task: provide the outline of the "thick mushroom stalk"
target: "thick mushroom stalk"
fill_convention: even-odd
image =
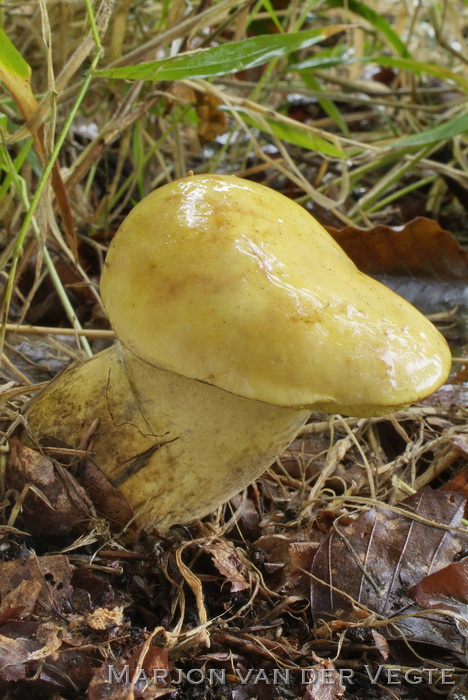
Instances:
[[[83,364],[65,371],[28,406],[29,429],[39,438],[47,434],[76,444],[96,417],[100,424],[92,446],[96,462],[133,505],[140,528],[155,526],[162,531],[174,524],[204,516],[255,479],[292,440],[313,409],[363,416],[385,414],[428,395],[444,382],[450,367],[450,353],[445,341],[432,324],[408,303],[376,281],[360,273],[326,231],[301,207],[266,187],[230,176],[202,175],[182,179],[154,191],[130,212],[110,246],[101,283],[103,300],[120,343]]]

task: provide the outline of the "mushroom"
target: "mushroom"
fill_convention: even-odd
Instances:
[[[26,411],[30,431],[39,438],[50,435],[76,445],[96,418],[100,422],[92,443],[95,462],[133,506],[139,528],[157,527],[163,533],[169,526],[204,516],[255,480],[287,446],[315,410],[359,416],[382,415],[414,402],[436,390],[448,376],[451,356],[446,342],[433,325],[411,305],[383,285],[361,273],[333,239],[305,209],[270,188],[229,175],[193,175],[168,184],[147,195],[126,217],[109,247],[101,282],[102,299],[119,342],[82,364],[66,370],[33,400]]]

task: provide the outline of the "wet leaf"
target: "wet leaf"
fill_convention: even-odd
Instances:
[[[352,621],[367,617],[367,624],[371,624],[372,618],[392,621],[378,630],[388,639],[405,637],[409,640],[437,645],[464,654],[466,641],[450,615],[445,616],[439,612],[425,613],[407,596],[407,590],[426,577],[452,564],[456,556],[468,548],[468,531],[459,530],[465,499],[458,493],[434,491],[426,487],[400,504],[396,511],[382,505],[365,512],[347,527],[341,527],[338,518],[333,531],[319,547],[312,564],[311,608],[314,619]]]

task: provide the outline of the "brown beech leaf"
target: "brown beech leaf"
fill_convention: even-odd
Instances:
[[[238,494],[230,500],[230,504],[236,514],[236,520],[229,532],[231,533],[240,531],[247,540],[254,540],[260,536],[260,518],[254,499],[247,497],[243,494]]]
[[[327,229],[360,270],[372,275],[380,275],[425,277],[430,279],[459,280],[466,281],[468,277],[468,253],[463,250],[454,236],[449,231],[443,230],[436,221],[423,217],[419,217],[406,224],[401,231],[384,225],[379,225],[369,230],[365,230],[349,226],[339,230],[330,227]]]
[[[90,683],[87,696],[89,700],[131,700],[151,700],[170,695],[177,690],[170,686],[170,676],[168,666],[168,652],[155,646],[151,645],[145,650],[144,644],[136,647],[128,660],[118,659],[114,662],[104,663],[95,673]],[[159,681],[152,682],[155,678],[154,673],[157,669]],[[135,675],[135,685],[131,687]],[[161,677],[166,674],[164,679]]]
[[[61,641],[64,636],[70,637],[63,625],[63,619],[44,623],[21,621],[11,622],[0,627],[0,689],[11,688],[12,681],[27,681],[27,690],[23,683],[11,696],[2,694],[1,697],[36,698],[62,698],[62,692],[68,697],[86,697],[86,690],[97,666],[102,666],[102,658],[86,638],[79,641],[83,648],[75,648]]]
[[[465,519],[468,515],[468,470],[466,469],[461,472],[457,474],[445,484],[444,484],[438,489],[441,491],[450,491],[457,492],[463,495],[467,499],[467,503],[465,509]],[[461,451],[460,447],[455,440],[452,440],[453,445],[454,443]]]
[[[0,633],[0,679],[4,681],[15,681],[26,677],[27,666],[32,662],[40,661],[50,657],[55,658],[57,652],[61,645],[60,632],[58,626],[48,625],[39,625],[35,630],[33,639],[25,636],[16,636],[9,634],[2,634],[3,631],[10,632],[9,627],[1,628]]]
[[[468,559],[463,560],[449,565],[427,576],[408,590],[408,594],[423,608],[445,608],[461,614],[465,619],[468,626]]]
[[[389,620],[388,624],[377,629],[388,639],[405,637],[409,642],[415,641],[438,645],[461,654],[465,653],[466,641],[463,631],[457,627],[452,616],[439,613],[422,613],[421,609],[408,595],[408,589],[426,577],[453,563],[454,559],[468,548],[468,534],[459,530],[464,508],[465,500],[459,493],[435,491],[427,487],[399,504],[398,511],[382,504],[364,513],[348,526],[341,526],[338,518],[334,524],[334,530],[320,545],[312,563],[311,608],[314,620],[327,620],[357,621],[361,615],[367,615],[367,625],[378,619]]]
[[[443,310],[450,310],[456,307],[466,312],[468,306],[468,253],[462,249],[455,237],[449,231],[443,230],[436,221],[423,217],[418,217],[399,230],[382,225],[366,230],[348,226],[340,230],[331,227],[327,229],[361,271],[377,278],[414,304],[426,313],[433,313]]]

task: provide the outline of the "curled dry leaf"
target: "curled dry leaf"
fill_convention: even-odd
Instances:
[[[50,656],[54,655],[61,645],[61,641],[56,632],[49,630],[46,639],[42,640],[35,638],[20,637],[14,638],[0,633],[0,678],[4,681],[16,681],[25,678],[27,674],[27,665],[31,662],[43,660]],[[36,631],[39,635],[40,627]]]
[[[133,510],[122,493],[113,486],[102,471],[92,460],[84,459],[77,466],[74,474],[81,486],[85,489],[95,508],[98,513],[106,518],[114,528],[121,528],[125,526],[133,516]]]
[[[468,548],[468,533],[460,529],[465,500],[459,493],[439,492],[426,488],[406,499],[395,510],[381,504],[362,514],[350,525],[342,527],[337,519],[333,531],[320,545],[312,564],[311,609],[315,621],[324,620],[360,621],[361,625],[372,625],[380,620],[379,631],[388,639],[405,638],[410,642],[422,642],[439,646],[461,654],[466,653],[466,637],[456,624],[450,609],[439,596],[438,601],[448,614],[425,612],[408,594],[408,589],[436,572],[443,576],[441,570],[453,563],[454,559]]]
[[[0,690],[12,689],[12,682],[24,681],[27,685],[15,685],[16,697],[56,697],[64,693],[77,692],[83,697],[98,661],[88,646],[87,651],[62,644],[62,638],[64,630],[63,622],[54,620],[46,623],[19,621],[14,621],[2,626],[0,633]],[[1,697],[10,697],[8,694]]]

